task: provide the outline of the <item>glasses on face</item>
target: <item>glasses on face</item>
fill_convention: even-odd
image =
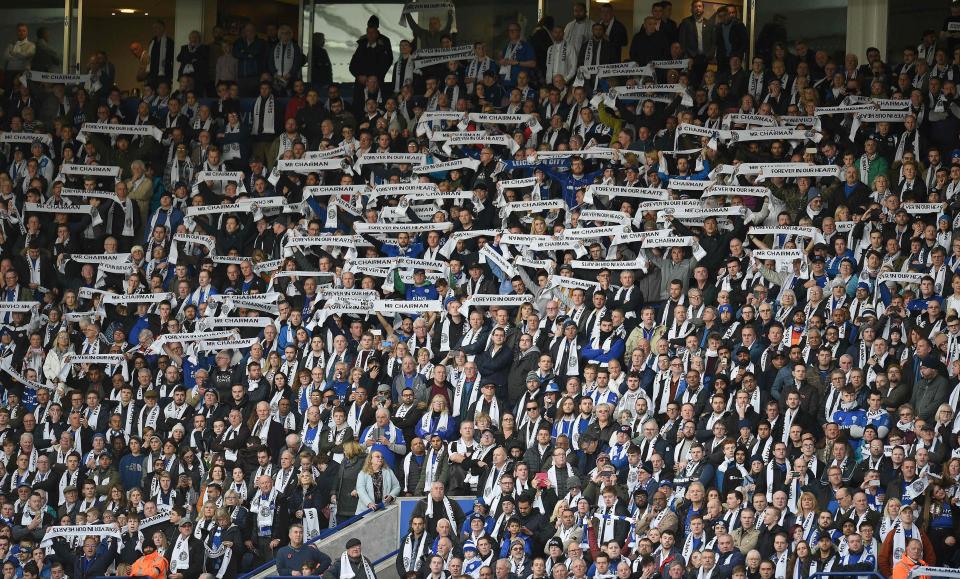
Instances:
[[[536,406],[532,406],[530,407],[526,407],[526,409],[528,412],[531,411],[536,411],[538,408]]]

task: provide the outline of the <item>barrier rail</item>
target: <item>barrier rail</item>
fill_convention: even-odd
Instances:
[[[307,544],[312,544],[324,539],[362,519],[366,515],[375,511],[369,509],[358,513],[341,524],[334,527],[322,530],[318,535],[310,540],[305,542]],[[246,579],[254,576],[267,570],[271,567],[276,565],[275,560],[271,560],[244,574],[239,575],[239,579]]]

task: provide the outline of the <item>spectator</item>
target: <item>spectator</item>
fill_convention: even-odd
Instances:
[[[161,82],[170,83],[173,77],[173,68],[174,50],[173,39],[166,35],[165,24],[162,20],[157,20],[152,25],[153,35],[147,47],[148,62],[146,82],[155,90]]]
[[[366,557],[362,555],[361,542],[355,538],[350,538],[346,544],[346,549],[339,560],[333,562],[323,575],[324,579],[338,579],[344,577],[352,577],[356,579],[376,579],[372,564]]]
[[[322,575],[331,565],[330,558],[313,545],[304,545],[304,531],[302,526],[298,524],[292,524],[289,531],[289,543],[278,550],[276,558],[278,574],[287,575],[300,575],[304,566],[308,566],[312,575]]]
[[[268,48],[265,42],[257,36],[256,29],[253,24],[247,23],[243,28],[241,37],[234,42],[232,49],[232,55],[237,61],[237,80],[240,96],[251,96],[255,93],[260,82],[260,74],[265,71]],[[224,62],[224,68],[228,67],[229,63]],[[218,82],[227,78],[221,79],[218,73]]]
[[[368,76],[373,76],[379,79],[384,79],[393,62],[392,45],[390,39],[380,33],[379,28],[379,18],[374,15],[368,20],[365,36],[357,39],[357,47],[350,61],[350,72],[355,78],[354,94],[356,95],[366,87]]]
[[[16,39],[7,45],[4,51],[5,86],[5,90],[9,92],[13,86],[13,80],[21,73],[30,68],[31,63],[36,53],[36,45],[28,39],[28,26],[24,23],[18,23],[16,26]]]
[[[177,59],[180,64],[178,72],[178,78],[188,75],[193,79],[195,90],[198,96],[202,97],[206,95],[210,81],[209,75],[210,63],[209,46],[202,43],[200,31],[191,31],[186,45],[181,46]]]

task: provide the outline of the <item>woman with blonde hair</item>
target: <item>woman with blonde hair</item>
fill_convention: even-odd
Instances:
[[[330,502],[336,506],[336,519],[338,524],[354,516],[357,512],[359,504],[358,479],[365,462],[365,456],[363,447],[353,439],[343,444],[343,459],[336,483],[333,485]]]
[[[818,500],[812,492],[806,491],[800,494],[797,502],[796,525],[802,527],[803,531],[803,540],[809,543],[813,538],[817,530],[817,519],[819,511]]]
[[[890,531],[894,529],[899,523],[899,514],[902,504],[899,498],[895,497],[889,497],[883,509],[879,526],[879,537],[882,542]]]
[[[433,396],[427,411],[418,423],[416,427],[416,431],[418,436],[425,439],[432,433],[439,433],[442,439],[448,440],[458,431],[455,427],[454,420],[451,416],[448,409],[447,398],[440,394]]]
[[[297,476],[297,485],[288,485],[288,507],[291,520],[301,524],[305,516],[305,511],[312,508],[317,510],[317,517],[319,521],[322,517],[323,500],[315,478],[311,469],[303,469]]]
[[[57,335],[53,343],[53,347],[49,350],[45,357],[43,364],[43,374],[47,381],[53,384],[55,389],[60,390],[59,394],[63,394],[62,389],[65,385],[65,377],[59,376],[63,370],[65,357],[76,353],[68,331],[62,330]]]
[[[262,368],[262,376],[271,384],[273,384],[273,377],[280,369],[282,365],[282,357],[278,352],[274,350],[267,355],[266,360]]]
[[[374,510],[392,503],[399,494],[401,489],[398,479],[391,469],[385,466],[383,454],[378,450],[373,450],[367,455],[360,473],[357,478],[358,503],[370,510]]]
[[[952,434],[953,430],[955,415],[953,408],[950,403],[945,402],[939,406],[935,414],[935,423],[933,426],[935,432],[941,436],[944,441],[949,440]]]

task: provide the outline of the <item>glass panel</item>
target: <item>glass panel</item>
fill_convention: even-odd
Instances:
[[[333,81],[338,82],[350,82],[354,80],[349,71],[349,64],[357,45],[357,40],[366,34],[366,25],[372,13],[378,15],[380,22],[380,33],[391,40],[395,61],[399,56],[398,40],[409,37],[410,31],[408,27],[399,25],[403,3],[326,3],[316,2],[314,17],[314,32],[322,32],[325,36],[325,47],[331,61],[333,72]]]
[[[756,2],[756,15],[755,32],[756,44],[755,55],[764,57],[769,66],[769,56],[774,43],[783,42],[790,53],[795,42],[803,39],[811,49],[825,51],[837,62],[842,63],[845,50],[846,36],[847,0],[807,0],[800,2],[793,0],[763,0]]]
[[[367,21],[372,14],[379,16],[381,33],[391,40],[395,61],[399,56],[399,40],[412,38],[412,33],[408,25],[399,25],[403,2],[377,3],[358,2],[354,3],[329,3],[317,2],[313,16],[314,32],[325,34],[325,47],[332,64],[334,82],[353,82],[353,77],[349,71],[350,60],[356,48],[357,39],[365,34]],[[484,0],[456,0],[456,15],[452,28],[458,45],[483,40],[493,47],[494,52],[500,52],[506,43],[506,26],[508,22],[515,21],[519,22],[527,36],[532,33],[537,21],[538,0],[520,0],[515,2],[491,4]],[[440,10],[416,15],[419,25],[426,27],[430,16],[438,16],[445,25],[447,15]]]
[[[64,0],[32,0],[28,3],[0,3],[0,21],[5,23],[0,29],[0,46],[5,48],[17,39],[16,23],[23,23],[27,25],[28,40],[33,43],[38,43],[38,33],[44,37],[39,41],[38,52],[33,61],[33,68],[54,72],[61,72],[64,52]]]
[[[889,0],[889,16],[887,30],[887,53],[884,60],[889,63],[898,63],[903,61],[903,51],[906,46],[916,47],[919,43],[925,30],[930,29],[938,32],[942,29],[944,19],[950,14],[944,3],[937,0]],[[948,60],[953,56],[948,54]]]

